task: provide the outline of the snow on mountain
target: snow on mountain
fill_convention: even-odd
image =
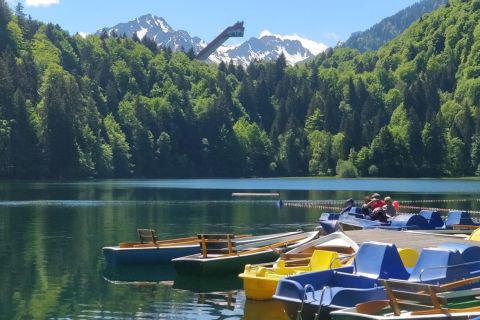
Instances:
[[[265,30],[261,32],[260,37],[261,38],[265,36],[274,36],[280,39],[285,40],[299,40],[303,47],[304,47],[309,50],[312,54],[317,55],[322,52],[326,50],[328,46],[322,43],[319,43],[309,39],[304,38],[296,34],[290,35],[277,35],[279,34],[273,35],[269,30]]]
[[[169,47],[175,51],[183,49],[186,51],[193,47],[196,52],[200,50],[207,44],[204,41],[197,37],[191,37],[185,30],[179,30],[175,31],[164,19],[151,14],[147,14],[126,23],[121,23],[109,28],[104,28],[96,32],[96,34],[106,33],[110,35],[114,33],[118,35],[124,35],[132,38],[135,33],[139,39],[143,39],[145,36],[155,41],[160,46]]]
[[[216,52],[210,56],[210,60],[216,62],[232,60],[235,64],[241,64],[245,65],[254,60],[275,60],[280,56],[282,51],[285,56],[287,63],[292,65],[302,61],[322,52],[328,47],[326,45],[309,40],[296,35],[274,35],[268,31],[263,31],[258,38],[253,37],[241,44],[234,46],[222,46]]]
[[[296,35],[275,35],[266,30],[261,33],[259,38],[253,37],[243,43],[236,45],[225,45],[218,48],[209,58],[210,61],[217,63],[223,61],[227,63],[232,61],[236,64],[246,65],[255,60],[276,60],[283,52],[286,58],[287,63],[294,64],[309,58],[325,50],[328,46]],[[197,53],[208,44],[198,37],[191,37],[187,31],[181,30],[175,31],[164,19],[151,14],[147,14],[126,23],[122,23],[110,28],[104,28],[98,31],[97,34],[106,33],[110,35],[114,33],[118,35],[125,35],[132,38],[134,34],[140,39],[147,37],[153,40],[160,46],[169,47],[174,51],[183,50],[188,51],[191,47]]]

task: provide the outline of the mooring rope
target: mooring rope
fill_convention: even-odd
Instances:
[[[480,201],[480,199],[474,198],[476,199],[466,199],[432,200],[413,200],[399,201],[401,211],[404,211],[404,209],[413,210],[428,210],[444,212],[455,211],[465,211],[469,213],[474,214],[480,215],[480,211],[476,210],[470,210],[449,208],[429,207],[423,206],[419,206],[407,205],[414,203],[434,203],[438,202],[442,203],[451,202],[461,202],[476,201]],[[326,209],[339,211],[344,208],[338,205],[346,202],[343,200],[284,200],[283,203],[284,206],[302,208],[309,208]],[[362,202],[356,201],[358,203]]]

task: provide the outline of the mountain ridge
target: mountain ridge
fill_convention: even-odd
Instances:
[[[449,0],[422,0],[390,16],[383,19],[366,30],[362,31],[353,32],[345,42],[339,44],[337,47],[344,47],[357,49],[361,52],[378,50],[381,47],[399,35],[415,21],[427,13],[431,12],[441,6],[446,4]]]
[[[267,31],[263,31],[259,38],[253,37],[235,46],[223,45],[209,57],[209,60],[216,63],[233,61],[234,63],[246,65],[255,60],[261,60],[272,61],[277,59],[283,51],[286,58],[287,63],[292,65],[310,58],[326,49],[326,45],[295,35],[286,35],[288,36],[275,35]],[[182,50],[186,52],[192,49],[196,54],[207,45],[207,42],[197,37],[192,37],[186,30],[175,30],[167,23],[165,19],[152,14],[145,14],[135,19],[109,27],[102,28],[95,33],[98,35],[104,34],[111,35],[124,35],[131,38],[135,35],[141,40],[146,37],[154,41],[158,46],[169,47],[174,51]]]

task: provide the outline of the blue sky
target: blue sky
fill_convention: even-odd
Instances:
[[[224,0],[121,0],[21,0],[25,7],[24,12],[38,20],[58,24],[71,33],[80,32],[92,33],[103,27],[110,27],[118,23],[131,20],[141,15],[149,13],[162,17],[176,30],[181,29],[188,31],[192,36],[198,36],[208,42],[226,27],[238,21],[245,21],[245,40],[253,36],[258,37],[262,31],[267,30],[274,34],[289,35],[293,34],[332,46],[340,40],[346,40],[352,32],[364,30],[383,19],[418,1],[416,0],[289,0],[264,1],[258,0],[241,0],[236,2]],[[13,6],[18,0],[6,0]],[[239,39],[232,39],[233,43]]]

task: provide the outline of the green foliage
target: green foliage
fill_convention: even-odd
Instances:
[[[336,167],[337,176],[343,178],[355,178],[359,176],[358,170],[352,162],[348,160],[339,160]]]
[[[370,50],[377,50],[383,45],[397,36],[401,33],[416,20],[426,13],[430,12],[436,8],[447,3],[447,0],[424,0],[414,4],[392,16],[384,19],[367,30],[366,31],[353,33],[347,41],[342,46],[344,47],[355,48],[363,52]]]
[[[9,122],[6,120],[0,120],[0,176],[4,177],[8,175],[10,160],[9,162],[10,148],[10,142],[11,128]]]
[[[135,41],[122,37],[71,36],[59,27],[27,19],[20,6],[13,15],[4,0],[0,0],[0,174],[9,178],[162,177],[228,177],[282,175],[395,176],[461,176],[477,174],[480,166],[480,17],[478,1],[453,1],[422,18],[377,51],[364,53],[348,48],[329,49],[305,64],[287,68],[284,56],[272,63],[252,63],[246,68],[229,64],[205,64],[184,54],[156,48],[148,41]],[[387,37],[410,25],[409,17],[396,16],[389,27],[385,24],[379,26],[380,39],[360,40],[362,49]],[[437,6],[439,1],[421,2],[413,9],[420,13],[430,4]]]

